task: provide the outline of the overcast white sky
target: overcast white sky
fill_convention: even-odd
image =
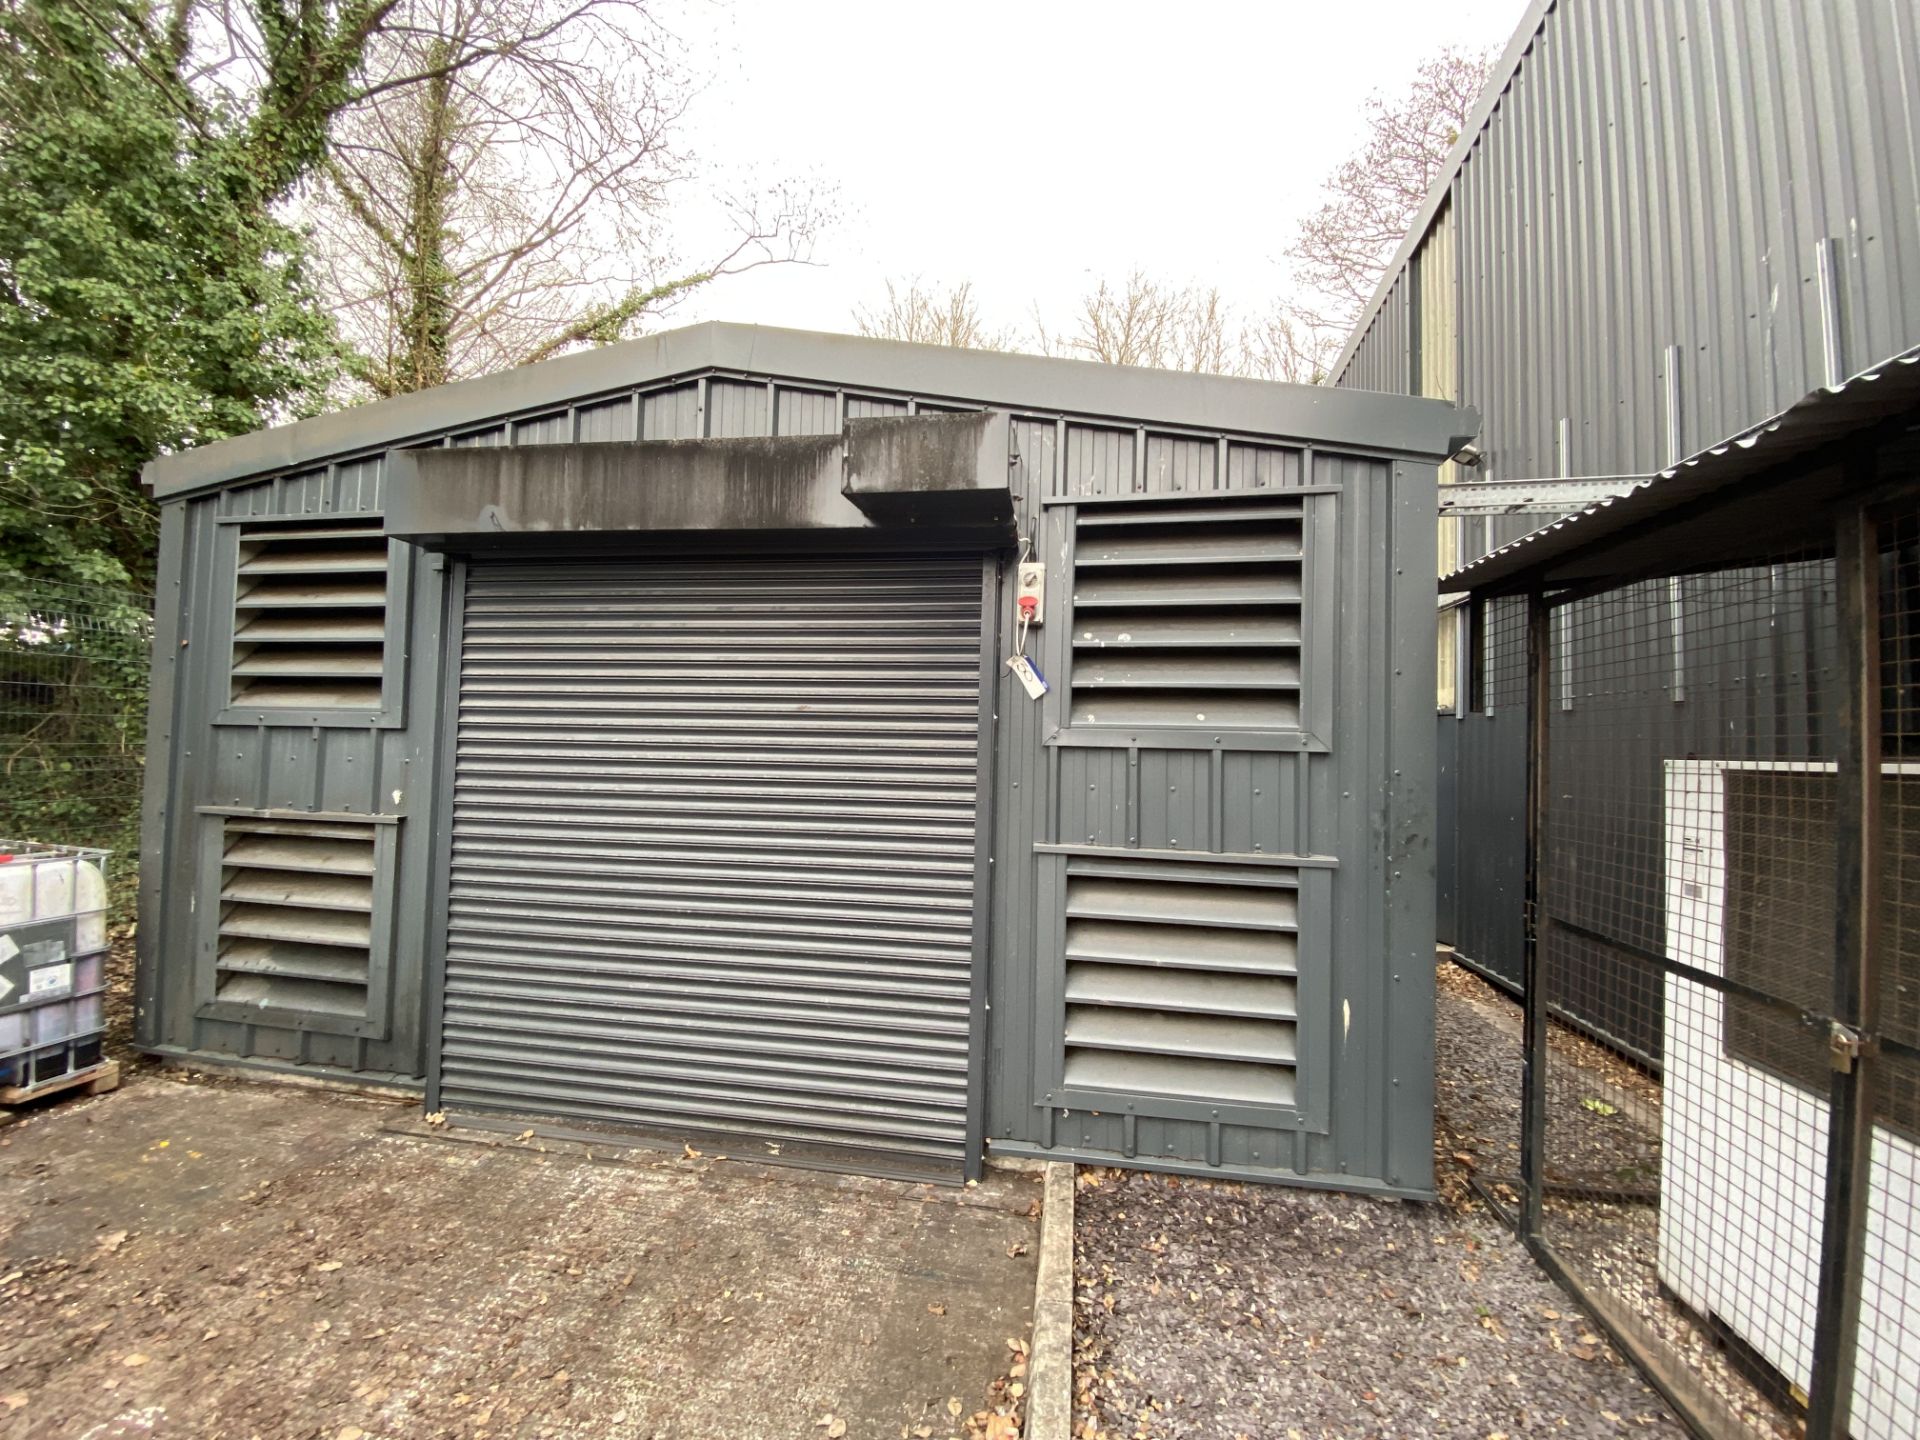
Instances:
[[[1525,8],[1525,0],[1279,0],[1267,4],[1172,0],[1156,3],[975,0],[938,4],[852,0],[680,0],[667,18],[709,78],[684,131],[706,166],[771,178],[808,173],[838,189],[841,223],[820,241],[817,267],[781,267],[719,282],[678,309],[670,323],[718,319],[850,331],[854,305],[874,302],[885,278],[917,275],[940,285],[970,278],[990,320],[1024,325],[1033,306],[1061,317],[1093,279],[1139,268],[1172,281],[1216,284],[1230,301],[1257,309],[1285,288],[1284,252],[1297,220],[1317,205],[1320,182],[1360,140],[1360,101],[1371,89],[1402,90],[1419,61],[1446,45],[1503,47]]]

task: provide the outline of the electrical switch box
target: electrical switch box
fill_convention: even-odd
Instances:
[[[1030,624],[1040,624],[1044,608],[1045,566],[1037,562],[1021,562],[1017,568],[1016,611],[1018,618]]]

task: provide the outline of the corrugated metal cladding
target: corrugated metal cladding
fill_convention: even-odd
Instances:
[[[1428,203],[1434,218],[1405,254],[1418,256],[1443,223],[1454,231],[1460,312],[1456,336],[1418,333],[1411,257],[1390,277],[1336,378],[1342,387],[1408,392],[1409,356],[1449,344],[1458,351],[1459,401],[1481,411],[1482,479],[1649,473],[1777,414],[1809,392],[1920,343],[1920,6],[1880,0],[1785,4],[1748,0],[1565,0],[1535,7],[1510,53],[1516,62],[1457,172]],[[1522,806],[1524,736],[1518,707],[1459,721],[1456,822],[1442,833],[1441,884],[1457,872],[1457,893],[1440,905],[1455,921],[1446,938],[1496,971],[1517,977],[1521,918],[1517,847],[1501,837]],[[1725,682],[1730,707],[1744,684],[1738,677],[1690,674],[1669,686],[1670,644],[1652,647],[1639,682],[1650,732],[1673,732],[1679,754],[1707,731],[1714,685]],[[1544,516],[1462,521],[1464,561],[1527,532]],[[1814,659],[1777,653],[1757,620],[1748,672]],[[1665,594],[1647,597],[1649,635],[1688,623]],[[1630,1047],[1658,1051],[1657,1018],[1634,1029]],[[1640,834],[1619,843],[1658,848],[1658,835]]]
[[[866,1150],[958,1168],[965,1148],[983,586],[978,557],[474,565],[465,583],[441,1080],[443,1103]]]
[[[1571,474],[1648,474],[1671,461],[1666,405],[1670,346],[1678,392],[1678,453],[1692,453],[1784,409],[1822,383],[1856,372],[1920,339],[1920,8],[1881,0],[1829,0],[1816,6],[1698,0],[1565,0],[1551,7],[1448,190],[1444,210],[1458,232],[1461,402],[1480,409],[1486,478],[1537,478],[1555,474],[1557,423],[1571,420]],[[1406,392],[1410,290],[1403,269],[1336,380],[1340,386]],[[1496,527],[1504,540],[1532,525],[1520,517]]]
[[[462,559],[391,545],[378,706],[252,707],[235,701],[236,575],[251,534],[381,515],[381,456],[347,450],[289,473],[244,476],[164,503],[155,695],[138,1027],[142,1043],[178,1056],[235,1058],[424,1087],[437,1042],[443,1103],[782,1138],[949,1170],[968,1138],[996,1151],[1421,1194],[1431,1182],[1431,594],[1416,580],[1433,566],[1433,461],[1258,428],[1267,408],[1310,424],[1324,402],[1234,381],[1165,380],[1222,386],[1250,423],[1233,431],[1125,418],[1151,378],[1053,362],[970,358],[961,370],[1116,399],[1092,414],[1010,404],[1016,527],[1048,572],[1045,610],[1027,645],[1053,686],[1037,703],[995,662],[986,701],[994,741],[986,805],[973,793],[984,581],[980,560],[929,556],[924,538],[856,560],[766,554],[740,567],[674,554],[684,585],[739,596],[740,632],[637,579],[640,558]],[[988,406],[913,379],[955,372],[939,352],[814,336],[818,370],[666,372],[391,443],[541,444],[839,431],[845,420]],[[299,873],[296,887],[371,902],[328,948],[266,957],[302,971],[261,978],[234,925],[259,825],[353,829],[354,886]],[[793,640],[817,693],[858,703],[770,723],[750,693],[794,674]],[[1003,659],[1018,628],[1009,551],[986,609]],[[332,864],[309,846],[274,846],[287,865]],[[673,679],[671,703],[650,700],[640,677]],[[371,612],[353,612],[352,644],[372,644]],[[833,374],[861,346],[862,384]],[[791,580],[797,600],[763,603]]]

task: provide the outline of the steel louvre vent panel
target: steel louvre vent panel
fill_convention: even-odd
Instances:
[[[1090,507],[1076,517],[1068,687],[1069,726],[1214,726],[1255,731],[1300,728],[1301,652],[1305,517],[1298,500],[1269,506],[1252,503],[1211,511],[1194,506]]]
[[[1295,1104],[1298,1062],[1300,871],[1290,867],[1253,867],[1105,856],[1072,858],[1066,863],[1063,927],[1063,1081],[1070,1089],[1196,1103],[1285,1108]]]
[[[238,537],[230,700],[252,706],[377,707],[381,702],[387,596],[388,544],[377,520],[361,525],[247,526]]]
[[[460,664],[440,1081],[442,1104],[813,1144],[962,1165],[965,1149],[973,934],[982,582],[977,558],[767,559],[474,565],[466,585]]]
[[[293,1011],[312,1011],[341,1018],[363,1018],[367,1014],[372,952],[375,860],[374,828],[371,824],[325,821],[279,821],[227,816],[219,821],[221,858],[213,997],[217,1002]]]

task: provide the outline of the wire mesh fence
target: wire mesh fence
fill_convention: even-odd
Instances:
[[[1520,1103],[1483,1109],[1512,1129],[1512,1173],[1483,1172],[1476,1185],[1696,1427],[1710,1436],[1920,1437],[1920,879],[1920,501],[1910,494],[1891,506],[1852,506],[1831,534],[1727,568],[1483,602],[1478,625],[1474,705],[1523,711],[1530,738],[1527,1002],[1513,1033]]]
[[[0,834],[51,843],[103,846],[128,855],[134,854],[145,753],[146,703],[151,640],[151,597],[140,592],[0,576]]]

